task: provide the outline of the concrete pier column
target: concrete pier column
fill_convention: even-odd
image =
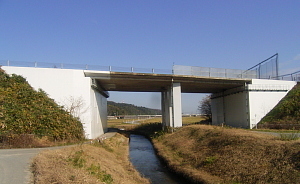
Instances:
[[[181,97],[181,88],[180,83],[173,83],[172,86],[167,87],[167,89],[161,93],[161,100],[162,116],[162,120],[163,126],[177,127],[181,127],[182,125],[182,116]]]
[[[172,93],[173,109],[173,123],[172,127],[181,127],[182,125],[182,113],[181,96],[181,87],[180,83],[173,83],[172,89]]]

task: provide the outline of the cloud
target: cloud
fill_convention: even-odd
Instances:
[[[300,60],[300,54],[299,54],[295,56],[293,60],[296,60],[294,61]]]
[[[299,66],[300,62],[299,63],[300,59],[300,54],[297,54],[293,59],[286,61],[281,63],[280,61],[279,65],[279,69],[280,75],[289,74],[300,70],[300,64]]]
[[[282,75],[289,74],[299,71],[300,71],[300,67],[295,67],[297,68],[288,68],[280,70],[280,74],[278,75]]]

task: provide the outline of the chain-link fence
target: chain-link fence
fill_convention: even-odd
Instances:
[[[277,79],[278,77],[278,53],[277,53],[263,61],[247,70],[252,71],[256,71],[257,78],[260,79]]]

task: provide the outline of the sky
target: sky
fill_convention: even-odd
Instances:
[[[0,60],[78,64],[163,69],[172,69],[173,64],[180,65],[236,69],[248,69],[276,53],[279,54],[279,67],[280,74],[292,73],[300,70],[300,0],[208,0],[127,0],[25,0],[0,0]],[[160,93],[139,93],[111,92],[109,100],[128,103],[153,108],[160,108]],[[182,94],[183,113],[196,113],[199,102],[205,94]]]

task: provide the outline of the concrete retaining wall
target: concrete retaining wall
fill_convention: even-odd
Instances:
[[[80,119],[84,127],[85,133],[87,138],[92,139],[97,137],[101,135],[106,131],[107,127],[107,102],[106,98],[96,91],[91,88],[91,78],[85,76],[83,70],[64,69],[50,68],[42,68],[20,67],[3,66],[2,69],[6,71],[9,74],[15,74],[23,76],[29,83],[34,89],[38,90],[39,88],[43,90],[48,94],[50,98],[54,99],[58,104],[68,107],[73,103],[82,103],[81,107],[76,109],[76,114]]]
[[[258,122],[270,111],[274,108],[277,104],[297,83],[293,81],[269,80],[257,79],[253,79],[251,84],[247,84],[244,88],[238,88],[244,90],[230,90],[224,91],[223,95],[218,95],[218,97],[212,99],[212,124],[217,125],[224,123],[229,126],[245,128],[251,128],[255,127]]]

